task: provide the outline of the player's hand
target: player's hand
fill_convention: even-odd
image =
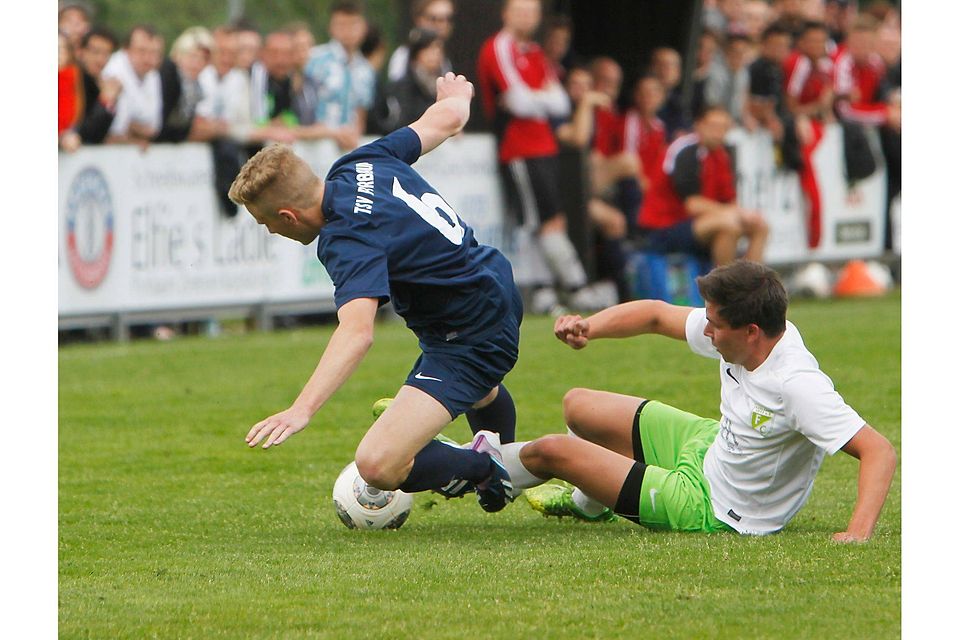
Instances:
[[[266,449],[274,445],[279,445],[292,435],[304,429],[309,422],[310,416],[303,412],[292,407],[265,419],[252,426],[245,439],[249,447],[255,447],[265,438],[267,439],[262,448]]]
[[[554,333],[557,338],[574,349],[581,349],[588,345],[589,337],[589,321],[578,315],[569,315],[560,317],[555,321]]]
[[[834,542],[841,543],[863,543],[869,541],[869,536],[861,535],[845,531],[836,533],[835,533],[832,538]]]
[[[437,78],[437,100],[438,102],[446,98],[453,97],[458,97],[463,98],[469,101],[473,98],[474,92],[474,85],[470,82],[462,75],[455,75],[450,71],[443,76]]]

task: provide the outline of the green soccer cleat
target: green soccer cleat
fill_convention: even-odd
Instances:
[[[606,508],[599,514],[595,516],[590,516],[585,513],[577,506],[572,497],[573,489],[568,487],[555,484],[546,484],[527,489],[522,493],[533,509],[541,513],[546,517],[553,516],[560,518],[567,516],[589,522],[608,522],[615,519],[615,515],[611,509]]]

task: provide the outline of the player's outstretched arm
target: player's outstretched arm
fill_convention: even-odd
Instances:
[[[252,427],[245,438],[248,446],[253,447],[266,438],[263,448],[281,444],[289,437],[305,428],[312,417],[349,377],[363,359],[373,342],[374,322],[379,301],[371,298],[358,298],[343,305],[338,311],[339,325],[333,334],[313,374],[291,407],[259,422]]]
[[[470,113],[470,102],[474,94],[473,84],[462,75],[458,75],[448,72],[445,76],[437,78],[437,99],[416,122],[409,126],[421,137],[421,155],[430,152],[448,138],[460,132],[468,121]]]
[[[845,531],[837,533],[832,538],[838,542],[864,542],[871,537],[890,487],[897,463],[896,451],[887,439],[868,425],[865,424],[842,449],[846,453],[858,459],[860,463],[858,482],[858,496],[851,519]]]
[[[561,316],[555,323],[554,331],[557,338],[575,349],[580,349],[586,346],[590,340],[601,338],[622,338],[651,333],[682,340],[686,340],[686,320],[692,308],[678,306],[655,300],[637,300],[613,306],[585,319],[577,315]]]

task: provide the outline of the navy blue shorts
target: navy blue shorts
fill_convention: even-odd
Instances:
[[[708,259],[710,258],[710,247],[700,243],[695,236],[692,228],[693,217],[668,227],[657,229],[646,230],[645,239],[649,251],[656,253],[684,253]]]
[[[519,353],[520,326],[523,312],[522,297],[514,284],[509,307],[498,332],[476,344],[460,344],[455,342],[421,343],[422,352],[404,383],[421,390],[440,402],[449,411],[452,420],[464,413],[495,389],[516,363]]]

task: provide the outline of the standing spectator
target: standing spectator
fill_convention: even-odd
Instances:
[[[378,78],[387,60],[386,56],[387,50],[380,27],[376,24],[368,23],[367,27],[366,34],[360,46],[360,52],[370,65]]]
[[[693,73],[693,86],[690,107],[690,112],[697,115],[707,106],[706,95],[706,84],[711,71],[717,62],[718,52],[721,47],[720,36],[715,32],[704,28],[699,37],[696,58],[696,66]]]
[[[626,114],[624,124],[624,150],[637,156],[640,169],[640,180],[643,193],[649,191],[656,168],[667,148],[666,127],[657,115],[666,97],[663,85],[655,76],[643,76],[636,82],[632,96],[632,105]]]
[[[598,107],[595,112],[596,122],[596,127],[593,148],[605,156],[612,156],[623,151],[622,130],[623,126],[622,117],[618,103],[622,87],[623,74],[621,66],[613,58],[602,56],[593,60],[590,66],[594,90],[606,95],[609,101],[607,105]]]
[[[197,117],[197,109],[202,97],[202,86],[199,80],[200,74],[209,63],[214,46],[213,37],[206,28],[197,26],[188,28],[172,44],[169,59],[165,60],[160,69],[161,82],[163,125],[155,141],[160,142],[179,142],[189,139],[193,141],[207,141],[226,134],[226,123]]]
[[[334,137],[343,151],[355,147],[366,128],[367,111],[371,108],[375,89],[375,76],[372,68],[359,50],[366,34],[367,24],[359,3],[351,0],[338,0],[331,5],[329,27],[330,41],[313,49],[305,73],[317,87],[318,97],[315,124],[304,133],[310,137]]]
[[[826,0],[824,4],[824,13],[823,20],[828,29],[830,38],[835,45],[839,46],[845,43],[850,26],[856,17],[857,12],[856,3],[852,3],[847,0]]]
[[[743,18],[744,0],[705,0],[702,22],[704,28],[719,33],[725,33],[733,31],[742,32],[743,28]]]
[[[440,75],[444,57],[443,42],[435,32],[427,30],[412,29],[408,43],[409,61],[407,72],[400,80],[389,83],[373,114],[373,123],[380,132],[389,133],[418,119],[436,100],[436,82]]]
[[[417,29],[434,31],[445,44],[452,34],[455,9],[453,0],[414,0],[411,6],[413,27]],[[400,80],[406,73],[409,59],[409,46],[404,44],[395,49],[388,63],[387,80],[392,81]],[[442,74],[452,71],[452,64],[445,56],[441,68]]]
[[[72,128],[80,119],[82,112],[82,104],[83,94],[80,70],[75,63],[67,36],[62,31],[59,35],[58,74],[58,139],[60,148],[69,152],[75,151],[80,145],[80,137]]]
[[[763,32],[759,57],[749,67],[750,88],[749,107],[751,114],[758,124],[769,131],[776,142],[784,140],[784,126],[789,117],[784,98],[783,64],[790,53],[790,33],[777,23],[769,27]]]
[[[293,40],[294,50],[294,61],[291,86],[293,94],[294,110],[301,125],[310,125],[314,123],[316,115],[317,95],[316,85],[306,76],[306,67],[309,61],[311,51],[316,44],[314,35],[308,24],[304,22],[296,22],[287,26],[286,31],[290,33]]]
[[[239,108],[237,104],[238,97],[246,92],[245,86],[247,81],[245,73],[236,66],[237,56],[237,43],[233,26],[226,25],[215,28],[212,32],[213,47],[211,52],[210,63],[201,72],[198,77],[203,95],[196,109],[197,117],[210,121],[221,121],[228,124],[232,119],[230,114]]]
[[[847,43],[840,51],[835,62],[835,77],[834,88],[838,113],[844,120],[877,126],[888,125],[895,129],[900,127],[900,110],[887,102],[885,92],[887,70],[883,59],[878,52],[878,23],[871,15],[865,14],[857,19],[850,31]]]
[[[823,135],[824,125],[833,120],[833,63],[826,51],[828,33],[824,24],[817,22],[809,22],[804,25],[796,42],[796,49],[784,62],[784,81],[787,107],[794,119],[801,152],[802,164],[799,175],[807,206],[808,247],[813,248],[819,246],[821,235],[821,202],[819,188],[813,168],[812,156]]]
[[[704,86],[704,100],[706,104],[722,106],[733,118],[736,123],[741,124],[752,130],[757,124],[747,108],[750,79],[748,69],[748,58],[752,47],[747,36],[736,33],[728,33],[723,49],[723,55],[715,58],[709,68]]]
[[[83,144],[101,144],[105,139],[113,121],[117,99],[122,89],[119,79],[102,77],[103,70],[117,47],[116,37],[108,30],[102,27],[94,26],[83,37],[78,54],[82,75],[84,94],[83,102],[84,108],[83,116],[75,128]]]
[[[288,31],[273,31],[266,36],[259,61],[254,64],[251,70],[251,105],[253,121],[257,124],[271,123],[276,125],[294,128],[299,124],[294,108],[294,99],[292,81],[295,65],[295,51],[293,35]]]
[[[66,38],[72,54],[76,54],[81,44],[83,37],[90,29],[93,17],[93,8],[89,3],[83,0],[60,0],[58,14],[58,29]]]
[[[750,40],[754,44],[760,42],[764,30],[768,27],[771,22],[771,12],[770,5],[764,0],[747,0],[744,4],[741,12],[743,32]]]
[[[566,231],[566,219],[557,197],[559,168],[557,159],[558,147],[549,119],[566,117],[570,110],[569,99],[552,71],[543,51],[532,39],[541,21],[542,9],[540,0],[505,0],[502,12],[503,28],[484,43],[479,55],[477,77],[484,110],[498,137],[500,167],[514,220],[537,234],[537,245],[552,275],[553,283],[541,283],[533,295],[533,312],[541,313],[556,309],[559,302],[555,285],[561,288],[572,306],[583,308],[595,306],[593,292],[588,288],[586,271]]]
[[[652,51],[650,71],[662,84],[666,92],[666,98],[663,105],[657,115],[664,123],[666,127],[668,140],[672,141],[677,137],[686,133],[690,126],[688,112],[683,105],[681,89],[682,69],[681,55],[675,50],[668,47],[660,47]]]
[[[706,107],[694,124],[695,132],[676,140],[667,150],[662,161],[655,166],[651,188],[645,196],[639,219],[640,226],[644,229],[650,250],[661,253],[679,252],[710,259],[717,266],[736,260],[738,241],[745,236],[748,242],[745,258],[756,262],[762,259],[768,231],[760,212],[746,210],[736,205],[736,173],[733,149],[725,147],[724,139],[732,123],[730,116],[723,107]]]
[[[111,143],[136,143],[145,147],[160,131],[162,119],[161,85],[158,70],[163,58],[164,40],[152,25],[137,25],[131,29],[121,50],[113,54],[103,72],[104,78],[117,78],[122,85],[122,92],[117,100],[115,115],[106,142]]]
[[[772,4],[773,9],[777,16],[777,20],[791,35],[794,40],[799,38],[806,24],[811,21],[811,17],[806,6],[806,0],[774,0]]]
[[[236,42],[236,66],[248,73],[252,70],[253,65],[260,57],[263,44],[263,38],[259,31],[250,23],[245,20],[238,20],[234,25],[234,38]]]
[[[544,52],[556,76],[561,82],[565,80],[568,68],[571,63],[571,48],[573,24],[569,17],[561,14],[554,16],[547,20],[544,32]]]

